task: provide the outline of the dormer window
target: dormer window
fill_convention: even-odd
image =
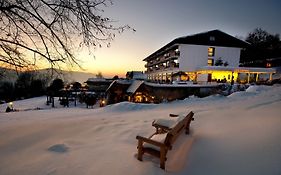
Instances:
[[[215,37],[214,36],[210,36],[209,40],[210,38],[210,41],[215,41]]]

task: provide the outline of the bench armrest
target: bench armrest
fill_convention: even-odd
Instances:
[[[180,115],[176,114],[169,114],[169,117],[178,117]]]

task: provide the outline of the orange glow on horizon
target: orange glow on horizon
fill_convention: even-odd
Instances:
[[[103,76],[107,78],[111,78],[116,75],[119,77],[125,77],[127,71],[145,71],[145,62],[142,61],[145,57],[151,53],[146,44],[148,43],[137,42],[135,33],[128,32],[116,37],[109,48],[105,47],[99,48],[80,48],[73,51],[74,55],[77,59],[79,65],[83,68],[81,69],[76,64],[70,65],[70,63],[65,64],[63,63],[59,63],[59,66],[53,68],[59,68],[66,71],[75,71],[89,73],[98,74],[96,73],[101,72]],[[46,60],[36,55],[36,61],[33,59],[35,55],[30,52],[26,52],[25,56],[30,59],[30,62],[35,65],[28,68],[18,69],[18,71],[45,69],[51,67],[50,63]],[[14,68],[10,66],[5,66],[8,68]]]

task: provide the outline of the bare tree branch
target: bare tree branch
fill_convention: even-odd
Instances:
[[[47,61],[51,67],[60,67],[62,63],[75,66],[79,66],[79,61],[75,56],[75,52],[77,48],[85,46],[94,48],[104,45],[109,45],[117,33],[121,33],[125,30],[130,29],[134,30],[127,25],[121,26],[112,26],[113,20],[102,16],[103,10],[107,6],[112,4],[111,0],[0,0],[0,62],[19,67],[28,67],[30,64],[35,65],[38,59],[42,59]]]

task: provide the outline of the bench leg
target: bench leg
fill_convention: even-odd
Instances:
[[[165,170],[165,166],[166,156],[167,152],[166,149],[162,148],[160,150],[160,168]]]
[[[186,129],[185,134],[187,134],[188,136],[189,132],[189,126],[186,126]]]
[[[143,153],[144,155],[143,148],[143,143],[140,139],[138,142],[138,148],[137,146],[138,150],[138,154],[137,159],[141,161],[142,161]]]

